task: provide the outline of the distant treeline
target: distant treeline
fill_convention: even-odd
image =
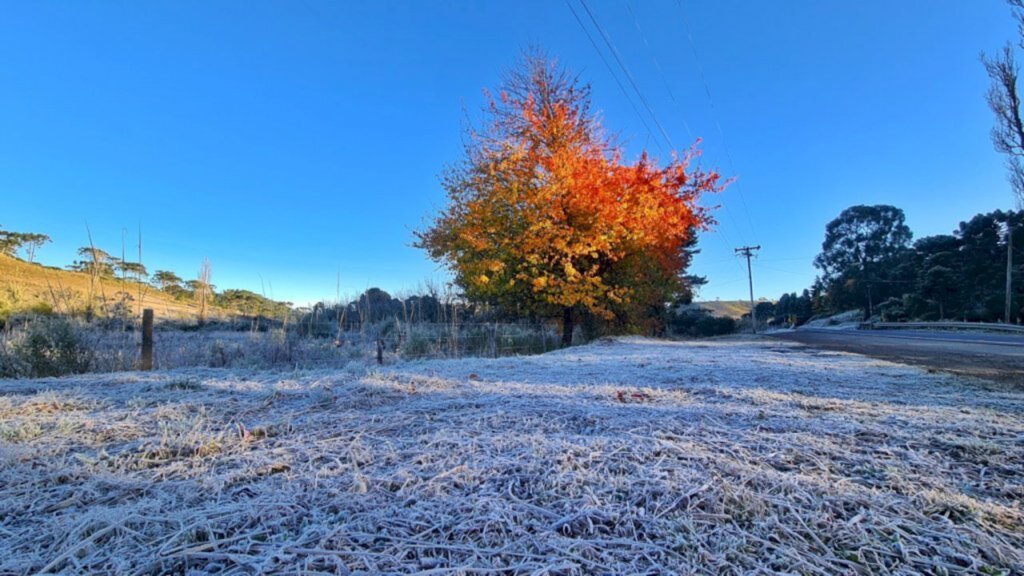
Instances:
[[[950,234],[927,236],[914,241],[902,210],[888,205],[865,206],[859,205],[847,209],[827,225],[821,252],[813,262],[821,272],[812,287],[799,294],[785,294],[776,303],[764,302],[755,307],[759,321],[777,325],[802,324],[816,314],[830,314],[853,309],[862,309],[866,316],[888,321],[913,320],[956,320],[990,322],[1003,320],[1006,298],[1008,238],[1012,237],[1011,290],[1010,322],[1024,322],[1024,211],[997,211],[977,215],[962,223]]]
[[[316,336],[332,336],[340,330],[345,332],[365,330],[368,326],[375,330],[380,324],[389,322],[403,324],[433,324],[456,325],[460,323],[471,323],[525,320],[522,316],[512,313],[506,313],[495,307],[469,301],[449,290],[444,291],[433,285],[428,284],[421,294],[396,297],[377,287],[370,288],[356,298],[348,302],[319,302],[306,310],[301,310],[296,323],[298,330]]]
[[[211,281],[211,269],[208,261],[203,261],[196,279],[186,280],[170,270],[157,270],[151,273],[141,262],[134,262],[122,257],[118,257],[98,247],[87,246],[77,249],[79,259],[66,266],[68,270],[87,274],[99,279],[118,279],[148,284],[179,302],[200,302],[201,320],[207,305],[214,306],[250,317],[276,319],[286,322],[291,314],[291,303],[276,301],[251,291],[240,289],[226,289],[219,292]],[[52,241],[48,235],[40,233],[25,233],[0,229],[0,254],[34,263],[37,249]]]

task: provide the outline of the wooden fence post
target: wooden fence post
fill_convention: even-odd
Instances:
[[[383,365],[383,359],[384,343],[382,338],[378,338],[377,343],[377,349],[376,357],[378,365]]]
[[[143,309],[142,330],[141,368],[147,371],[153,369],[153,326],[154,314],[153,309]]]

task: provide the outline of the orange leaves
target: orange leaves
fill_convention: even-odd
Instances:
[[[720,190],[718,174],[689,169],[694,150],[660,167],[644,153],[633,165],[622,161],[622,152],[605,136],[598,121],[589,112],[589,89],[563,70],[540,58],[530,58],[511,72],[497,99],[490,97],[488,127],[470,135],[466,159],[443,178],[450,204],[428,230],[417,234],[417,245],[427,249],[432,257],[449,265],[468,297],[541,313],[558,308],[582,306],[606,318],[640,294],[669,298],[690,258],[686,250],[696,231],[707,227],[712,220],[696,203],[701,194]]]

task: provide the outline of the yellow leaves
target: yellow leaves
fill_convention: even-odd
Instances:
[[[490,280],[489,277],[483,274],[480,274],[477,278],[477,282],[481,284],[488,284]]]
[[[579,273],[570,261],[566,261],[563,265],[564,272],[567,279],[572,280],[579,277]]]
[[[532,286],[535,291],[541,291],[547,286],[548,282],[547,278],[543,277],[537,277],[532,280]]]

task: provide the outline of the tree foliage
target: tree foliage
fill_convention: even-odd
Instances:
[[[862,307],[871,315],[874,304],[900,291],[897,285],[901,282],[899,264],[909,245],[912,235],[901,209],[887,205],[864,206],[860,205],[848,208],[828,224],[821,252],[813,262],[822,272],[819,281],[822,291],[828,294],[831,308],[842,309]]]
[[[148,272],[146,268],[142,263],[126,261],[119,259],[115,259],[112,264],[116,271],[126,277],[130,276],[140,281],[148,277]]]
[[[101,249],[91,246],[79,248],[77,252],[81,259],[72,263],[68,268],[74,271],[88,273],[95,276],[102,277],[113,277],[115,273],[115,264],[118,260],[105,251]]]
[[[1002,319],[1006,296],[1007,227],[1024,231],[1024,211],[997,211],[977,215],[961,223],[953,233],[922,237],[908,247],[909,230],[904,230],[902,211],[886,206],[888,216],[880,217],[872,210],[871,226],[854,226],[850,214],[867,214],[861,206],[846,211],[829,226],[822,253],[815,262],[824,270],[809,298],[813,302],[817,293],[818,312],[833,313],[859,307],[868,310],[869,296],[874,300],[873,312],[885,320],[960,320],[993,322]],[[1011,312],[1018,323],[1024,320],[1024,232],[1015,232],[1013,236],[1014,263],[1012,269]],[[783,303],[781,299],[775,306],[776,323],[781,315],[777,312]]]
[[[11,231],[0,229],[0,254],[12,257],[17,257],[20,250],[25,250],[26,259],[30,262],[34,261],[36,251],[43,245],[52,241],[48,235],[39,233],[24,233]]]
[[[152,276],[152,282],[159,288],[165,291],[174,286],[180,287],[184,282],[182,278],[172,271],[162,270],[156,270]]]
[[[285,303],[272,300],[254,292],[242,289],[227,289],[214,296],[213,303],[224,309],[235,310],[246,316],[257,317],[281,317],[289,313],[290,307]]]
[[[688,288],[683,273],[689,263],[694,235],[712,222],[710,216],[696,204],[702,193],[720,190],[719,174],[690,168],[695,149],[661,167],[645,153],[634,163],[624,162],[622,150],[606,135],[590,109],[590,90],[567,71],[541,56],[529,55],[505,77],[499,96],[489,96],[484,130],[469,132],[464,159],[442,177],[449,204],[427,229],[417,233],[417,245],[452,269],[456,283],[470,300],[496,305],[522,315],[563,316],[565,337],[571,336],[573,311],[585,311],[603,319],[635,324],[649,306],[660,308]]]

